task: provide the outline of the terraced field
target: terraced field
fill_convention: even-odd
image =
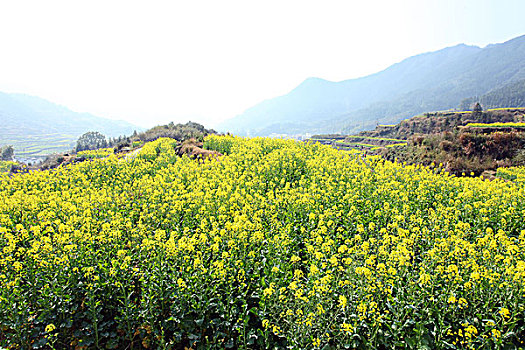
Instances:
[[[505,128],[503,129],[510,128],[521,129],[525,128],[525,123],[520,123],[522,122],[516,123],[512,122],[509,122],[505,123],[469,123],[465,126],[475,128],[493,128],[498,129]]]
[[[65,152],[74,148],[76,141],[78,137],[72,135],[54,134],[47,134],[35,136],[28,135],[22,136],[10,134],[11,136],[0,139],[0,145],[13,145],[15,152],[15,156],[18,158],[22,158],[41,157],[49,154],[56,153]]]
[[[354,135],[343,135],[339,136],[314,137],[309,140],[327,145],[330,145],[335,148],[341,150],[365,150],[376,151],[385,148],[406,146],[407,141],[406,140],[390,138],[374,137]]]

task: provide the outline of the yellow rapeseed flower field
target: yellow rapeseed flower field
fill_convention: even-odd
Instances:
[[[11,176],[0,174],[0,347],[12,349],[46,348],[167,349],[339,349],[343,348],[484,349],[521,347],[525,338],[525,192],[522,182],[453,177],[437,169],[394,163],[356,153],[341,152],[324,145],[281,140],[209,136],[204,145],[225,155],[215,159],[197,161],[175,155],[175,140],[162,139],[146,144],[136,158],[118,158],[106,151],[107,157],[54,169]]]
[[[81,151],[77,153],[77,156],[81,158],[93,159],[94,158],[105,158],[112,154],[114,154],[114,149],[112,148],[101,148],[101,149]]]
[[[9,172],[13,166],[19,165],[15,162],[11,161],[0,161],[0,173],[3,172]]]
[[[497,171],[497,176],[504,179],[511,180],[515,182],[525,182],[525,167],[521,166],[517,166],[515,167],[503,168],[498,168]]]

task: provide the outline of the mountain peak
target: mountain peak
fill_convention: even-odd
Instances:
[[[218,129],[235,133],[265,136],[273,132],[281,133],[284,128],[291,134],[308,132],[312,133],[327,132],[356,131],[371,127],[378,121],[395,122],[420,113],[457,107],[463,99],[482,95],[495,88],[516,80],[525,78],[525,67],[522,62],[525,55],[525,35],[504,43],[485,48],[463,43],[410,57],[379,72],[362,78],[333,82],[317,77],[308,78],[286,95],[267,100],[247,110],[233,120],[224,122]]]
[[[317,77],[308,77],[300,84],[311,84],[326,83],[330,83],[332,82],[325,79]]]

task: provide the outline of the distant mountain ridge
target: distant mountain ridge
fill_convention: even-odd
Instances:
[[[460,110],[470,110],[472,106],[475,102],[480,102],[484,109],[491,108],[518,107],[525,107],[525,79],[507,84],[502,87],[493,90],[481,96],[464,99],[461,103],[459,107]]]
[[[134,130],[142,129],[127,122],[98,117],[88,113],[77,113],[63,106],[58,105],[38,97],[21,94],[0,92],[0,145],[13,145],[15,149],[15,156],[23,155],[27,157],[34,156],[41,156],[49,153],[65,151],[72,148],[79,136],[88,131],[98,131],[109,137],[132,134]]]
[[[264,101],[250,108],[240,115],[224,122],[218,127],[219,131],[229,131],[243,135],[257,135],[264,136],[273,133],[321,133],[338,132],[349,133],[370,128],[380,122],[396,122],[423,112],[456,108],[463,99],[475,96],[480,96],[492,90],[525,78],[525,35],[500,44],[490,45],[484,48],[462,44],[440,50],[411,57],[393,65],[382,71],[365,77],[335,82],[310,77],[288,94]]]

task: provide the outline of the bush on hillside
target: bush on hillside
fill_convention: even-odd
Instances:
[[[202,142],[205,136],[215,133],[215,131],[211,129],[207,129],[202,125],[191,121],[185,124],[175,124],[172,122],[166,125],[158,126],[152,128],[144,132],[139,133],[135,138],[139,140],[145,142],[153,141],[160,138],[165,137],[174,139],[178,141],[188,140],[186,139],[194,138]]]

